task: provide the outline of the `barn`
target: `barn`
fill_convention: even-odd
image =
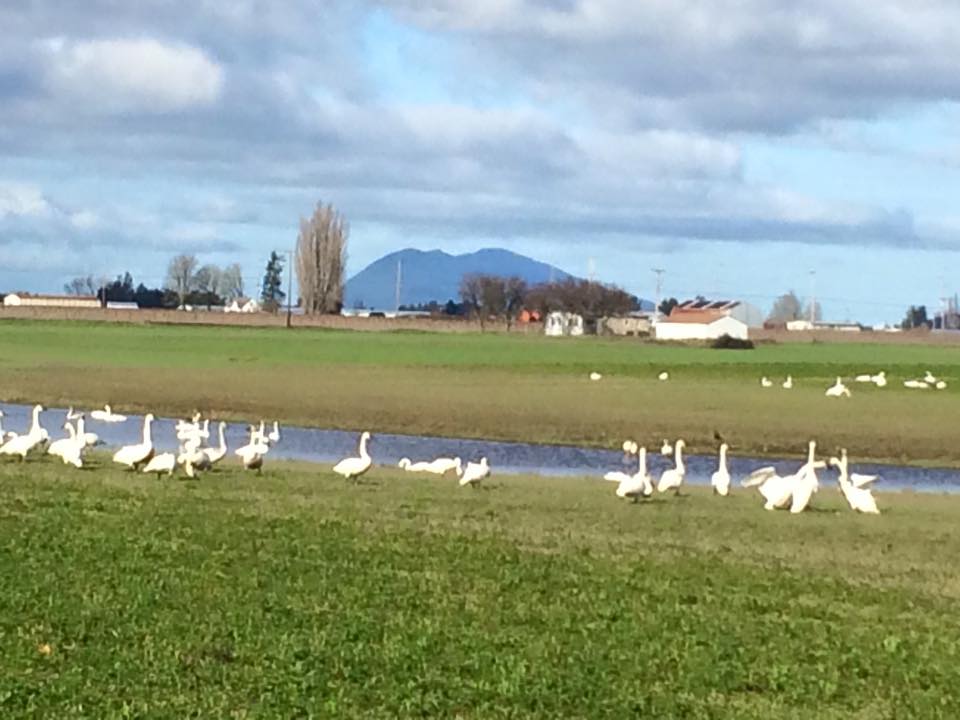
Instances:
[[[22,292],[6,294],[3,299],[3,305],[11,307],[48,307],[71,308],[100,308],[101,304],[98,298],[93,296],[59,295],[26,293]]]
[[[679,312],[675,310],[670,316],[657,322],[654,326],[656,340],[669,340],[678,341],[715,339],[725,335],[740,339],[748,339],[748,327],[746,323],[718,309],[691,310]]]

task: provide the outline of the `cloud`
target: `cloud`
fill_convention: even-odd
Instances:
[[[220,98],[224,82],[224,70],[202,50],[185,45],[165,43],[149,38],[70,41],[59,37],[42,41],[41,45],[48,54],[47,84],[50,92],[75,102],[81,112],[126,112],[165,113],[212,105]]]

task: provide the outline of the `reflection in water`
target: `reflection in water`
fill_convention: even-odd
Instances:
[[[549,476],[581,476],[600,477],[609,469],[624,469],[622,452],[584,448],[385,434],[376,433],[371,440],[370,451],[377,465],[395,465],[402,456],[417,460],[460,456],[464,462],[486,456],[496,473],[525,473]],[[281,427],[282,440],[270,453],[270,458],[326,463],[332,463],[356,452],[359,433],[296,427]],[[960,492],[960,471],[889,465],[857,464],[851,466],[851,472],[880,475],[877,491],[910,489],[919,491]],[[87,429],[98,434],[109,449],[140,441],[142,421],[141,416],[130,416],[126,423],[108,424],[87,420]],[[730,456],[727,463],[735,482],[760,466],[773,465],[783,472],[794,472],[804,460],[801,452],[794,459],[776,460]],[[687,467],[686,481],[694,484],[707,484],[716,464],[715,456],[685,456]],[[1,404],[5,429],[24,432],[30,424],[30,406]],[[176,450],[174,420],[158,418],[153,427],[154,442],[159,451]],[[53,438],[62,436],[66,410],[50,409],[41,414],[41,422]],[[247,425],[229,423],[225,432],[228,447],[232,449],[248,442]],[[655,478],[673,462],[652,449],[648,456],[648,468]],[[820,471],[821,483],[834,482],[835,471]],[[216,443],[215,423],[211,422],[211,443]]]

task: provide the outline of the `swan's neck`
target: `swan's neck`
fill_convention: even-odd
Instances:
[[[72,440],[76,439],[76,431],[73,425],[67,422],[66,427],[69,438]]]
[[[365,435],[361,437],[359,451],[360,457],[366,460],[370,458],[367,452],[367,436]]]
[[[40,414],[40,410],[38,407],[34,407],[33,411],[32,420],[32,424],[30,432],[36,434],[40,429],[39,418]]]
[[[646,463],[646,448],[641,448],[639,455],[638,471],[642,477],[647,474]]]
[[[152,444],[151,433],[151,421],[149,417],[144,417],[143,434],[143,444],[147,445]]]
[[[676,469],[683,471],[684,467],[682,456],[682,444],[678,443],[675,447],[675,461]]]
[[[85,434],[85,422],[83,417],[77,418],[77,434],[81,436]]]
[[[221,449],[225,449],[226,445],[225,441],[224,426],[221,424],[218,429],[219,439]]]

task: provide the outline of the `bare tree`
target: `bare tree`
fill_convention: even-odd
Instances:
[[[462,275],[459,291],[461,300],[468,314],[478,317],[482,332],[485,328],[486,313],[483,304],[483,275],[475,273]]]
[[[78,296],[92,295],[96,295],[100,287],[100,283],[95,280],[91,274],[86,276],[74,278],[64,286],[65,293]]]
[[[222,271],[220,281],[220,291],[225,300],[231,300],[242,296],[244,291],[243,282],[242,270],[239,264],[235,263],[225,267]]]
[[[194,277],[194,284],[197,291],[204,293],[208,293],[220,296],[222,287],[223,271],[215,265],[208,264],[199,268]]]
[[[624,315],[637,309],[638,303],[637,298],[620,288],[592,281],[569,278],[562,281],[537,285],[528,292],[527,304],[545,314],[552,311],[562,311],[576,313],[587,319],[597,319],[608,316]]]
[[[170,262],[167,273],[166,287],[177,294],[181,305],[183,305],[186,295],[195,287],[197,263],[195,255],[181,254],[173,258]]]
[[[773,305],[770,313],[768,317],[768,321],[776,323],[782,323],[803,318],[801,301],[792,290],[777,298]]]
[[[310,220],[302,219],[297,243],[295,264],[299,289],[305,314],[338,312],[342,306],[348,225],[332,205],[318,203]]]
[[[527,283],[521,277],[513,276],[505,279],[504,284],[504,312],[508,331],[511,329],[526,300],[527,290]]]

